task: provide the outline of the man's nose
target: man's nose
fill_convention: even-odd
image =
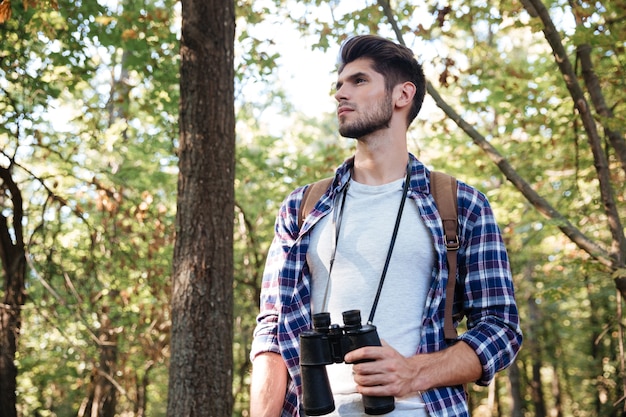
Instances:
[[[336,89],[334,96],[336,100],[336,101],[340,102],[343,100],[347,100],[347,91],[344,84]]]

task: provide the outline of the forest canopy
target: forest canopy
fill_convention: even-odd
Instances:
[[[430,167],[450,173],[488,194],[510,254],[526,342],[515,364],[488,387],[468,387],[475,416],[620,416],[626,408],[623,308],[626,291],[626,239],[624,235],[626,185],[626,5],[625,1],[540,0],[486,1],[334,0],[237,0],[234,68],[233,82],[237,133],[234,226],[234,275],[232,281],[234,296],[233,384],[234,416],[247,416],[250,342],[258,305],[261,276],[278,206],[290,190],[328,175],[353,151],[353,144],[337,135],[332,99],[333,63],[340,43],[352,34],[376,33],[411,47],[424,66],[428,81],[426,106],[410,129],[410,151]],[[181,3],[172,0],[144,1],[0,0],[0,294],[2,298],[0,339],[0,405],[13,400],[19,416],[84,416],[98,402],[108,404],[106,416],[165,416],[172,326],[170,304],[177,193],[179,142]],[[314,96],[306,98],[307,87],[287,81],[301,72],[321,80],[312,82],[325,104],[313,113]],[[284,34],[312,60],[289,66]]]

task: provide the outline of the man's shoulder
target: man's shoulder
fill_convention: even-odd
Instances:
[[[461,180],[457,179],[458,194],[459,204],[464,206],[471,205],[488,205],[489,203],[487,196],[476,186],[470,185]]]

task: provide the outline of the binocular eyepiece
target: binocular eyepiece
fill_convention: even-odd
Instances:
[[[303,407],[306,415],[315,416],[328,414],[335,409],[334,401],[325,365],[344,362],[344,356],[349,352],[365,346],[382,346],[375,327],[370,324],[361,325],[360,310],[350,310],[342,313],[344,325],[331,324],[330,313],[324,312],[313,315],[313,329],[300,333],[300,359],[303,395]],[[366,415],[379,415],[391,412],[395,407],[393,396],[369,396],[363,395],[362,400]]]

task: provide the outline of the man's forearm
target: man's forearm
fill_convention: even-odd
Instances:
[[[442,351],[430,354],[416,355],[408,360],[412,362],[416,377],[414,381],[415,385],[415,391],[424,391],[431,388],[446,386],[460,385],[478,380],[482,374],[482,366],[477,355],[469,345],[463,342],[458,342],[453,346]]]
[[[258,355],[253,362],[252,378],[251,383],[250,417],[280,417],[287,387],[287,369],[281,356],[277,353],[267,352]]]
[[[383,343],[383,347],[373,346],[367,346],[348,353],[345,358],[346,363],[353,363],[354,379],[358,386],[358,391],[363,394],[376,396],[389,395],[400,397],[424,391],[437,387],[460,385],[478,380],[481,376],[483,371],[479,358],[472,348],[464,342],[458,342],[457,344],[440,352],[421,354],[406,358],[390,346]]]

